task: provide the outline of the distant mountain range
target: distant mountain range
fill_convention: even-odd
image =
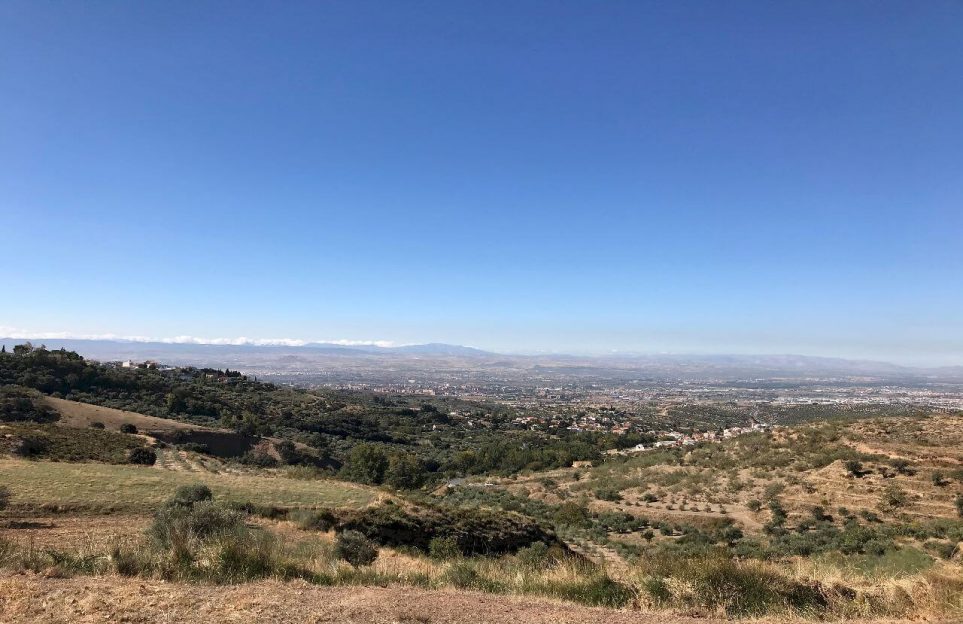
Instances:
[[[65,348],[99,361],[132,360],[150,360],[173,365],[228,367],[258,374],[305,375],[337,373],[343,377],[362,371],[369,380],[381,368],[402,375],[431,371],[434,377],[447,371],[476,371],[490,375],[503,374],[508,377],[633,379],[642,378],[719,379],[837,377],[870,377],[880,379],[946,380],[956,383],[963,381],[963,367],[915,368],[882,362],[796,355],[672,355],[614,354],[599,356],[562,355],[505,355],[465,346],[436,343],[390,347],[384,346],[311,343],[300,346],[188,344],[115,340],[37,339],[32,341],[35,345],[44,344],[50,349]],[[0,338],[8,349],[26,339]]]

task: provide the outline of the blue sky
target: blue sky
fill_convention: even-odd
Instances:
[[[0,274],[4,289],[0,326],[11,331],[93,334],[455,342],[503,351],[797,353],[871,358],[923,364],[963,364],[963,3],[935,0],[927,2],[142,2],[0,3]]]

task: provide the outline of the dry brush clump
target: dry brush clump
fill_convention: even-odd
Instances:
[[[840,566],[818,565],[807,559],[798,560],[807,564],[794,567],[791,563],[736,558],[721,549],[695,556],[661,553],[641,560],[635,580],[642,604],[651,609],[667,609],[706,616],[749,617],[777,616],[828,619],[927,618],[937,619],[963,616],[963,581],[958,567],[948,566],[900,576],[888,573],[866,576]]]

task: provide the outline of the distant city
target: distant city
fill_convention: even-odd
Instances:
[[[517,428],[607,432],[648,431],[657,437],[672,434],[679,443],[751,428],[804,420],[823,413],[902,413],[916,409],[947,411],[963,410],[963,373],[958,368],[916,369],[883,363],[797,356],[629,356],[591,358],[578,356],[509,356],[449,345],[422,345],[398,349],[320,345],[309,347],[214,345],[179,345],[109,341],[51,340],[45,346],[75,350],[89,358],[122,366],[168,366],[227,367],[259,380],[306,388],[322,388],[472,401],[511,409]],[[452,411],[469,429],[491,427],[487,414],[463,413]],[[8,345],[23,341],[0,339]]]

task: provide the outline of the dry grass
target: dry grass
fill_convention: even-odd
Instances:
[[[443,590],[425,590],[408,587],[317,587],[301,581],[290,582],[264,581],[236,586],[202,586],[113,577],[56,579],[35,575],[0,576],[0,621],[11,624],[63,624],[81,622],[127,622],[131,624],[218,622],[385,624],[713,624],[711,620],[668,616],[664,614],[647,615],[580,606],[543,598],[499,596],[474,592]]]
[[[218,498],[228,501],[247,502],[263,505],[312,508],[321,507],[361,507],[375,502],[382,494],[376,490],[362,486],[333,480],[298,480],[275,476],[220,474],[208,472],[183,472],[128,465],[74,464],[6,459],[0,459],[0,483],[7,484],[11,491],[13,509],[22,512],[88,512],[97,513],[120,512],[153,512],[178,486],[199,483],[207,484]]]
[[[150,431],[165,432],[181,430],[196,430],[205,428],[190,424],[168,419],[154,417],[127,411],[50,397],[44,397],[45,402],[57,411],[61,416],[58,423],[65,426],[83,428],[89,427],[92,423],[97,422],[104,424],[107,429],[116,430],[123,424],[133,424],[141,431]]]

